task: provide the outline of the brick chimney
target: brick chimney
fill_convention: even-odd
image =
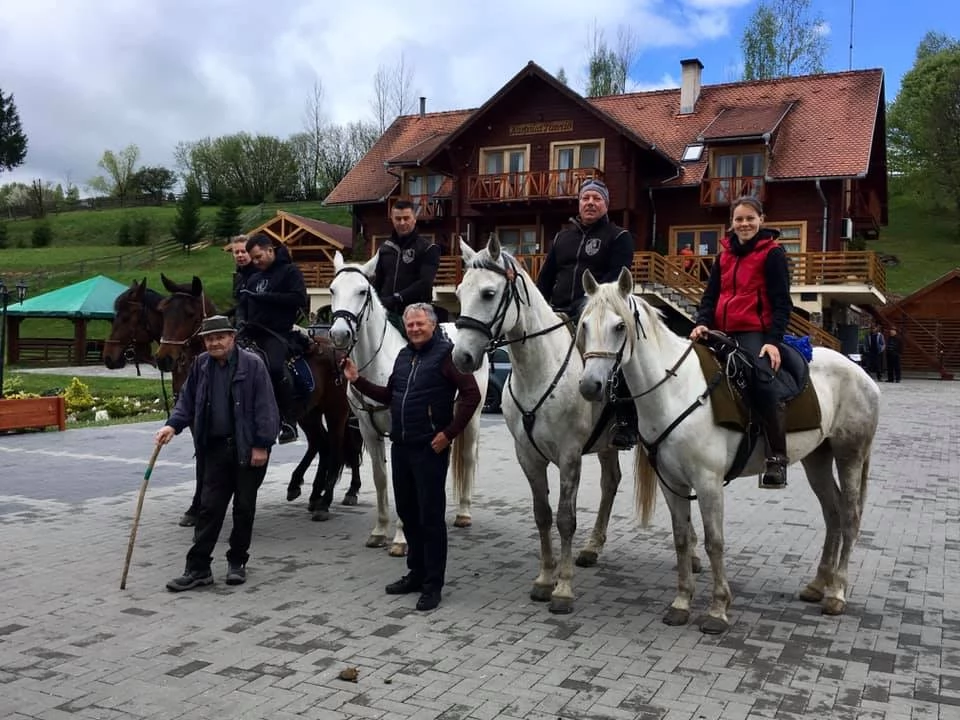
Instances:
[[[680,114],[689,114],[694,112],[701,88],[701,74],[704,66],[700,60],[696,58],[681,60],[682,75],[681,77]]]

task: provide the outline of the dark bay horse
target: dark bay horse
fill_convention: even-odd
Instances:
[[[298,420],[308,442],[307,452],[292,474],[287,490],[287,500],[293,500],[300,496],[305,473],[314,458],[327,448],[319,463],[308,505],[313,520],[328,520],[334,486],[344,465],[349,462],[353,473],[351,485],[343,501],[347,505],[355,505],[360,484],[359,469],[362,447],[358,429],[349,428],[350,408],[346,396],[347,384],[341,378],[332,343],[326,338],[315,338],[310,344],[306,355],[314,380],[314,387]],[[179,366],[189,367],[194,357],[203,351],[202,342],[197,335],[204,317],[217,313],[217,309],[204,292],[201,280],[195,276],[190,284],[178,284],[161,274],[162,282],[171,295],[160,302],[159,308],[164,318],[156,366],[164,371]]]

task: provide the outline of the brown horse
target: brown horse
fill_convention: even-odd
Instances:
[[[287,500],[293,500],[300,496],[306,470],[323,447],[331,451],[319,463],[308,505],[313,520],[327,520],[335,483],[347,459],[354,473],[351,487],[342,503],[354,506],[359,488],[359,466],[363,443],[355,437],[347,439],[350,410],[346,394],[347,384],[342,380],[332,344],[325,338],[316,338],[309,345],[306,355],[314,380],[314,389],[302,407],[298,423],[304,431],[308,442],[307,452],[293,473],[287,489]],[[161,274],[163,285],[172,294],[160,303],[159,308],[163,316],[163,327],[157,359],[157,367],[166,371],[182,365],[188,368],[194,357],[202,351],[201,340],[197,337],[203,318],[217,312],[216,307],[204,293],[202,281],[194,275],[191,284],[178,284]]]

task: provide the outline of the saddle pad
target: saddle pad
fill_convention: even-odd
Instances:
[[[747,409],[742,399],[735,393],[725,378],[714,390],[710,398],[715,424],[736,431],[745,432],[747,423]],[[812,383],[808,379],[800,393],[786,404],[786,429],[787,433],[819,429],[821,424],[821,414],[818,398]],[[705,380],[709,383],[722,368],[719,361],[709,348],[701,344],[695,344],[695,351],[699,359]]]
[[[296,384],[303,393],[307,394],[312,393],[315,388],[315,380],[307,357],[302,355],[289,362],[289,366]]]

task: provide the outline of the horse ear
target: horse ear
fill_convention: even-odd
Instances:
[[[463,238],[462,236],[459,236],[461,253],[462,257],[465,262],[470,262],[476,257],[477,253]]]
[[[379,257],[379,253],[378,253],[360,267],[360,269],[366,277],[372,279],[375,275]]]
[[[498,261],[502,248],[497,233],[493,231],[490,235],[487,246],[488,253],[494,262]]]
[[[588,269],[584,271],[582,278],[582,286],[588,296],[592,296],[597,290],[599,286],[591,271]]]
[[[160,274],[161,281],[166,290],[171,293],[174,293],[178,292],[178,285],[171,280],[162,273]]]
[[[634,285],[632,276],[628,268],[622,266],[618,279],[618,288],[621,294],[625,298],[632,294]]]
[[[344,264],[344,259],[342,254],[339,250],[335,252],[333,263],[335,272],[339,272],[343,268]]]
[[[199,296],[203,294],[203,287],[201,279],[197,276],[193,276],[191,290],[191,294],[195,296]]]

